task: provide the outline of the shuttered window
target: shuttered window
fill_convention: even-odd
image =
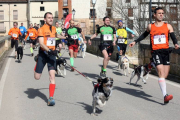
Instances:
[[[13,10],[13,20],[18,20],[18,10]]]
[[[0,20],[4,20],[4,11],[0,10]]]

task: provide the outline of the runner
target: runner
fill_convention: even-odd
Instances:
[[[38,35],[37,30],[33,28],[33,24],[31,22],[30,27],[27,32],[27,34],[25,40],[27,41],[28,36],[29,36],[30,48],[31,54],[33,57],[33,54],[34,56],[33,49],[36,44],[37,39],[36,41]]]
[[[38,31],[39,28],[38,28],[36,23],[34,23],[34,27],[32,28],[34,28]]]
[[[113,45],[115,45],[116,41],[116,31],[114,27],[110,26],[110,18],[108,17],[104,17],[103,20],[104,21],[104,25],[99,27],[97,30],[97,32],[92,36],[91,36],[89,41],[91,45],[91,41],[90,40],[94,39],[100,32],[101,36],[100,35],[101,44],[99,46],[100,52],[101,50],[104,57],[103,64],[103,65],[101,69],[100,76],[106,77],[106,68],[110,59],[111,56],[114,50]]]
[[[20,31],[21,30],[17,28],[18,24],[19,23],[15,22],[13,24],[14,27],[10,29],[10,32],[9,30],[8,35],[11,35],[11,47],[12,49],[15,45],[15,58],[16,60],[17,53],[18,43],[19,35],[23,36],[22,35]]]
[[[121,59],[121,56],[124,56],[126,52],[127,44],[127,32],[130,32],[132,37],[134,37],[135,33],[130,29],[127,27],[123,27],[123,23],[122,20],[119,20],[118,23],[119,27],[116,32],[117,42],[117,48],[119,53],[116,54],[116,59],[117,61],[120,60],[119,62],[122,69]]]
[[[65,34],[67,38],[72,40],[68,40],[69,51],[70,55],[70,62],[72,67],[71,71],[74,71],[73,66],[74,68],[74,58],[78,57],[77,56],[78,48],[79,44],[78,42],[79,34],[80,32],[83,38],[85,43],[86,43],[85,37],[80,28],[75,27],[74,22],[73,20],[70,20],[70,26],[67,30]]]
[[[151,54],[152,54],[153,62],[155,63],[158,73],[159,78],[158,81],[160,87],[164,97],[164,104],[166,104],[170,101],[169,100],[173,99],[173,97],[172,95],[168,95],[166,89],[166,85],[165,78],[167,78],[170,69],[169,52],[169,34],[171,38],[175,47],[175,49],[179,49],[179,46],[172,27],[171,25],[166,23],[162,21],[164,16],[164,12],[162,8],[158,7],[160,8],[156,8],[154,11],[155,22],[151,24],[149,24],[146,31],[136,40],[130,44],[128,45],[131,47],[132,47],[138,42],[142,40],[148,36],[150,33],[150,43],[152,51]]]
[[[55,75],[56,63],[56,59],[57,51],[55,49],[55,42],[56,37],[63,38],[61,39],[65,39],[65,37],[61,36],[57,36],[56,29],[53,25],[52,27],[53,21],[53,17],[52,13],[48,12],[44,14],[44,20],[46,24],[43,25],[38,31],[38,37],[41,48],[39,50],[39,54],[37,59],[37,63],[34,70],[35,70],[34,74],[34,78],[37,80],[39,80],[41,76],[43,69],[47,62],[47,67],[48,67],[50,83],[49,88],[49,93],[48,106],[52,106],[55,105],[55,100],[53,98],[54,93],[55,89]]]
[[[25,42],[24,38],[25,40],[25,35],[27,31],[25,27],[24,28],[23,23],[21,23],[21,26],[19,28],[21,32],[22,36],[19,37],[21,44],[22,42],[22,48],[23,46],[25,50]]]
[[[61,56],[62,43],[60,38],[56,38],[56,49],[58,45],[59,47],[59,56]],[[55,23],[56,27],[56,31],[58,35],[62,35],[62,30],[59,26],[59,23],[57,22]]]
[[[65,36],[65,33],[67,29],[65,28],[64,24],[61,25],[62,31],[63,36]],[[67,40],[63,39],[62,40],[62,48],[66,49],[65,48],[65,44],[67,44]]]

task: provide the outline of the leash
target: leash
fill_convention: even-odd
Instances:
[[[67,63],[67,65],[76,71],[88,80],[90,80],[88,81],[93,83],[94,81],[87,76],[77,70],[73,67]]]

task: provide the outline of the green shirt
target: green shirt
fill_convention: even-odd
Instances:
[[[62,29],[60,28],[56,28],[56,31],[59,36],[62,32]],[[56,40],[61,40],[58,38],[56,38]]]

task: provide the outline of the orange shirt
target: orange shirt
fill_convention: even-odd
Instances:
[[[56,28],[54,26],[50,26],[46,24],[45,24],[40,28],[38,30],[38,36],[40,37],[44,37],[44,44],[50,49],[55,50],[56,38]],[[41,49],[43,49],[42,47]]]
[[[25,40],[26,40],[28,36],[30,36],[28,37],[32,40],[35,40],[36,39],[38,35],[37,30],[33,28],[29,28],[27,31],[27,36],[26,34]]]
[[[169,30],[167,24],[168,23],[164,23],[161,27],[156,27],[154,23],[152,24],[151,25],[150,37],[151,39],[152,50],[164,49],[168,49],[169,47]]]
[[[19,28],[11,28],[8,33],[8,35],[11,35],[11,39],[18,40],[19,35],[22,35]]]

